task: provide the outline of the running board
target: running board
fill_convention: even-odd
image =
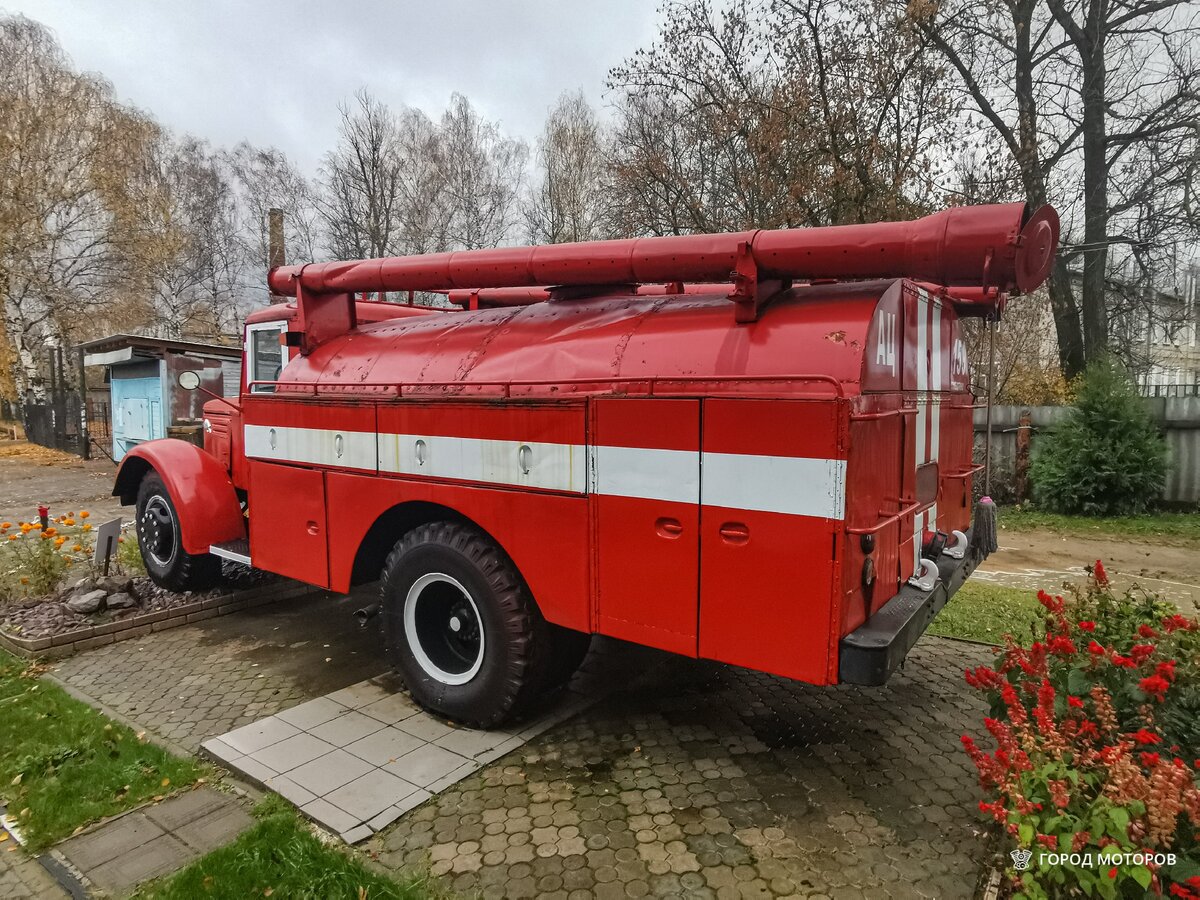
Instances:
[[[251,566],[250,546],[248,540],[240,539],[211,545],[208,552],[212,555],[244,565]]]

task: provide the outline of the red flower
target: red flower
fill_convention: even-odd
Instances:
[[[1164,618],[1162,622],[1164,629],[1168,632],[1172,632],[1176,630],[1195,630],[1197,626],[1196,622],[1180,614],[1176,614],[1171,616]]]
[[[1177,663],[1174,659],[1168,661],[1160,662],[1156,667],[1156,675],[1160,676],[1172,683],[1175,679],[1175,667]]]
[[[1114,653],[1111,660],[1113,664],[1119,667],[1130,668],[1136,668],[1137,663],[1130,657],[1124,656],[1120,654]]]
[[[1054,836],[1045,834],[1039,834],[1037,837],[1037,841],[1044,846],[1052,850],[1057,848],[1057,840]]]
[[[1154,650],[1153,645],[1147,644],[1136,644],[1131,647],[1130,653],[1135,662],[1139,664],[1143,662],[1153,654]]]
[[[1116,867],[1111,867],[1108,873],[1108,877],[1111,879],[1115,879],[1118,871]]]
[[[1161,743],[1161,737],[1154,733],[1144,728],[1132,733],[1132,736],[1137,743],[1141,745],[1149,745]]]
[[[1170,685],[1166,678],[1158,674],[1141,679],[1139,683],[1139,689],[1148,696],[1152,696],[1160,702],[1163,701],[1165,693],[1168,689]]]
[[[1099,586],[1104,587],[1108,585],[1109,581],[1106,571],[1101,560],[1097,560],[1093,568],[1093,574],[1096,581]]]
[[[1101,656],[1107,653],[1107,649],[1093,639],[1088,646],[1088,652],[1096,656]]]
[[[1084,707],[1084,703],[1081,698],[1073,696],[1068,696],[1068,703],[1070,707],[1082,709]]]
[[[1142,752],[1140,755],[1141,763],[1147,768],[1152,768],[1158,765],[1160,761],[1160,754],[1153,752]]]
[[[1089,633],[1094,631],[1096,626],[1096,622],[1085,620],[1077,623],[1078,628]]]
[[[1077,651],[1075,645],[1069,638],[1062,636],[1054,636],[1048,643],[1048,648],[1050,652],[1065,656],[1074,655]]]
[[[1152,639],[1158,637],[1158,632],[1150,626],[1146,624],[1143,624],[1138,627],[1137,632],[1139,636],[1145,639]]]

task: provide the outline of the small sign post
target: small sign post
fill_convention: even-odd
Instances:
[[[111,557],[116,548],[121,529],[122,519],[118,517],[99,526],[97,530],[93,562],[95,566],[102,567],[103,575],[108,576]]]

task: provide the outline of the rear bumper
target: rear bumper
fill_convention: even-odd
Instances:
[[[883,685],[900,664],[936,615],[986,556],[969,542],[967,553],[961,561],[943,555],[938,562],[939,581],[932,591],[926,592],[907,584],[866,622],[841,640],[839,647],[839,682],[872,686]]]

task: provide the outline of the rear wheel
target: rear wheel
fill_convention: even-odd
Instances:
[[[556,673],[554,627],[545,622],[514,565],[492,539],[474,526],[446,521],[421,525],[402,537],[387,559],[381,581],[385,637],[390,659],[419,704],[449,718],[477,727],[491,727],[522,711],[545,690]]]
[[[189,554],[183,548],[177,511],[166,487],[158,473],[151,471],[143,478],[139,487],[136,508],[136,528],[139,547],[150,578],[157,584],[171,591],[205,590],[215,585],[221,576],[220,559],[209,554]]]

